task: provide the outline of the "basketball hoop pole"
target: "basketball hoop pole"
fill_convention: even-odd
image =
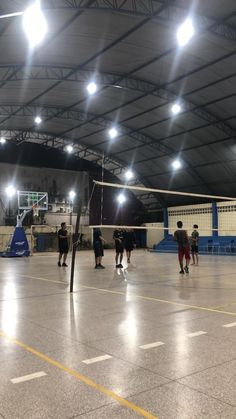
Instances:
[[[78,204],[77,214],[75,230],[74,237],[74,241],[72,238],[72,259],[71,266],[70,285],[70,293],[73,293],[74,281],[74,272],[76,255],[76,251],[78,240],[79,232],[80,220],[82,204],[81,198],[80,197]]]

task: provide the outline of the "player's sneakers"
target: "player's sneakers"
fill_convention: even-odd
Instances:
[[[123,268],[123,265],[121,263],[117,266],[120,268]]]
[[[187,265],[184,269],[186,274],[190,273],[189,272],[189,269]]]
[[[182,268],[179,273],[180,274],[184,274],[184,270]]]
[[[63,267],[67,267],[69,266],[65,263],[63,263],[62,265]]]
[[[119,268],[120,266],[120,264],[116,264],[116,268]]]
[[[99,264],[98,267],[100,269],[105,269],[105,267],[101,264]]]
[[[61,267],[61,264],[58,260],[58,267]]]

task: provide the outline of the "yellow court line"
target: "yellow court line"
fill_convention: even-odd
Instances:
[[[217,310],[218,309],[204,307],[175,302],[176,301],[171,301],[167,300],[159,299],[152,297],[144,296],[136,294],[132,294],[131,296],[140,299],[142,299],[157,302],[180,306],[194,309],[199,310],[213,312],[235,316],[236,316],[236,313],[232,312]],[[109,290],[100,288],[82,285],[80,285],[81,287],[93,290],[101,291],[103,292],[121,295],[126,296],[125,292]]]
[[[148,412],[137,405],[123,398],[114,392],[99,384],[85,376],[74,370],[65,366],[52,358],[40,352],[18,340],[8,335],[1,331],[0,332],[0,336],[6,339],[30,353],[31,353],[37,357],[61,370],[74,377],[88,386],[100,392],[113,399],[123,406],[146,418],[151,419],[158,419],[158,417]]]

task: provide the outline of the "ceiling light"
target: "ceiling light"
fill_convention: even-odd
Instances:
[[[126,200],[126,198],[124,194],[122,193],[121,193],[117,196],[117,200],[120,205],[122,205]]]
[[[116,128],[114,127],[112,127],[109,131],[109,135],[111,139],[113,139],[117,137],[118,136],[118,132]]]
[[[87,86],[87,90],[90,95],[91,95],[95,94],[97,90],[97,86],[94,82],[90,82]]]
[[[36,116],[34,122],[35,120],[35,122],[38,126],[42,121],[41,117],[40,116]]]
[[[8,185],[10,186],[6,187],[5,191],[7,195],[10,199],[12,197],[16,194],[16,190],[14,186],[12,185]]]
[[[193,36],[194,34],[194,29],[192,21],[190,18],[187,18],[182,24],[179,28],[177,32],[177,38],[179,46],[185,46]]]
[[[47,31],[47,23],[40,6],[40,0],[36,0],[32,5],[27,8],[23,15],[23,28],[25,33],[27,37],[31,48],[32,48],[41,43]]]
[[[131,170],[127,170],[125,174],[125,176],[127,180],[131,180],[134,176],[134,174]]]
[[[73,146],[72,145],[68,145],[66,148],[66,150],[68,153],[72,153],[73,151]]]
[[[3,137],[1,137],[0,140],[0,144],[5,144],[6,143],[6,139]]]
[[[176,170],[179,170],[177,169],[181,168],[182,165],[180,161],[178,160],[174,160],[172,163],[172,167]]]
[[[171,108],[171,110],[174,116],[175,115],[176,115],[181,112],[181,106],[177,103],[175,103]]]
[[[73,201],[76,195],[75,191],[71,190],[69,193],[69,197],[71,201]]]

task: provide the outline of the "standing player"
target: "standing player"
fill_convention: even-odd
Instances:
[[[93,245],[95,257],[95,269],[105,269],[105,267],[101,264],[102,260],[103,255],[104,257],[103,247],[103,243],[105,243],[105,239],[102,236],[101,230],[99,228],[95,228],[93,231]]]
[[[59,255],[58,265],[59,267],[64,266],[62,267],[67,267],[66,261],[69,249],[68,240],[68,233],[66,229],[66,223],[64,222],[62,223],[61,224],[61,228],[58,232],[58,237]],[[63,261],[62,265],[61,265],[61,261],[63,255]]]
[[[123,260],[124,244],[125,235],[123,230],[120,228],[119,228],[115,230],[113,234],[113,238],[115,242],[115,247],[116,253],[115,260],[116,264],[116,268],[123,268],[122,261]],[[120,263],[117,262],[119,261]]]
[[[184,274],[184,271],[189,274],[189,268],[188,268],[190,261],[190,253],[189,240],[188,236],[187,231],[182,229],[183,225],[182,221],[178,221],[177,224],[178,230],[175,231],[174,236],[174,240],[177,241],[178,245],[178,255],[180,267],[180,274]],[[186,263],[186,265],[187,266],[183,267],[183,259],[185,255]]]
[[[194,229],[191,236],[191,250],[193,262],[192,265],[198,265],[199,260],[198,253],[198,252],[199,234],[197,230],[198,230],[198,225],[194,224],[193,227]],[[196,259],[196,264],[195,261],[195,257]]]
[[[135,236],[133,230],[129,229],[127,229],[125,233],[125,247],[127,258],[127,262],[130,263],[131,253],[134,248],[135,244]]]

